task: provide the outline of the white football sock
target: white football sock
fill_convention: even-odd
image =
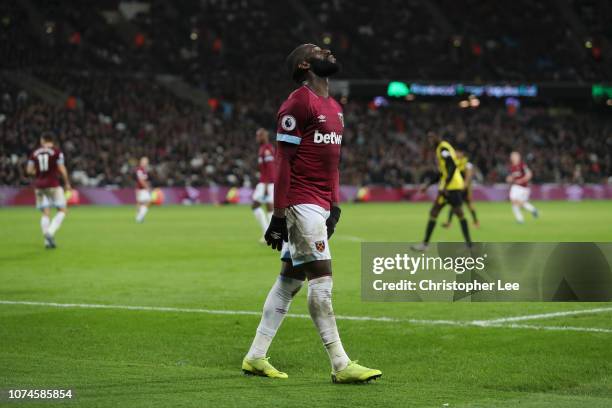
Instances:
[[[295,295],[301,288],[303,281],[298,280],[282,276],[279,276],[269,292],[264,304],[262,316],[261,320],[251,347],[246,356],[247,359],[261,358],[266,357],[268,349],[289,308],[292,300]]]
[[[524,203],[523,204],[523,208],[531,213],[533,213],[537,210],[536,209],[531,203],[527,202],[526,202]]]
[[[308,301],[309,311],[312,319],[319,332],[320,336],[328,354],[332,368],[336,372],[345,368],[350,362],[350,361],[341,343],[332,306],[331,295],[333,284],[331,275],[309,280],[308,289]]]
[[[148,207],[145,205],[141,205],[139,208],[136,218],[137,223],[138,222],[142,222],[144,219],[148,211]]]
[[[264,234],[265,234],[266,231],[269,223],[266,217],[266,214],[263,208],[261,206],[254,209],[253,213],[257,221],[260,225]]]
[[[57,231],[60,227],[65,217],[65,212],[61,211],[59,211],[53,218],[47,232],[52,236],[54,236]]]
[[[40,224],[43,235],[46,235],[48,232],[48,230],[50,222],[49,216],[48,216],[45,214],[44,213],[41,217]]]
[[[512,210],[517,221],[517,222],[522,223],[524,222],[524,218],[521,212],[520,206],[512,204]]]

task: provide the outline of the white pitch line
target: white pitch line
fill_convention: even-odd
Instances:
[[[518,329],[531,329],[535,330],[558,331],[570,331],[585,332],[608,333],[612,333],[612,329],[598,328],[586,327],[564,326],[541,326],[521,324],[502,324],[500,325],[494,325],[480,326],[483,327],[498,327]]]
[[[192,313],[199,313],[217,315],[232,315],[261,316],[261,311],[225,310],[194,308],[160,307],[150,306],[113,305],[99,304],[64,303],[29,301],[16,301],[0,300],[0,304],[15,305],[43,306],[47,307],[66,308],[101,309],[122,310],[149,311]],[[336,319],[340,320],[361,321],[392,322],[407,322],[416,324],[439,325],[462,325],[469,324],[469,322],[465,322],[445,320],[434,320],[404,319],[388,317],[356,316],[349,316],[337,315]],[[311,319],[311,315],[289,313],[285,316],[296,318]]]
[[[341,240],[343,240],[355,242],[362,242],[366,240],[362,238],[357,236],[347,235],[342,235],[342,234],[335,237]]]
[[[554,312],[510,317],[485,320],[476,320],[472,321],[473,324],[483,326],[508,323],[512,322],[532,320],[545,319],[578,315],[585,314],[591,314],[612,312],[612,307],[606,307],[604,308],[597,308],[568,311]]]
[[[403,323],[409,323],[419,325],[447,325],[467,327],[507,328],[541,330],[570,331],[612,333],[612,329],[560,326],[543,326],[512,324],[507,324],[505,319],[473,321],[441,320],[415,319],[406,319],[387,317],[357,316],[349,316],[337,315],[336,319],[340,320]],[[20,301],[0,300],[0,304],[9,305],[22,305],[64,308],[101,309],[120,310],[195,313],[218,315],[232,315],[261,316],[261,312],[257,311],[227,310],[149,306],[114,305],[100,304],[65,303],[30,301]],[[612,311],[612,307],[586,310],[541,314],[532,316],[539,318],[555,316],[564,313],[563,315],[582,314],[589,312],[595,313]],[[310,320],[310,315],[289,313],[285,316]],[[520,320],[528,320],[528,316],[519,316]]]

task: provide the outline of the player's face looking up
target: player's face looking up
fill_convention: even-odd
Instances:
[[[320,77],[328,77],[338,72],[340,68],[340,66],[329,49],[322,49],[318,46],[314,46],[309,53],[308,57],[306,58],[306,62],[309,66],[309,69],[316,75]]]

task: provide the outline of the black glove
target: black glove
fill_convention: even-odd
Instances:
[[[336,225],[339,221],[341,213],[341,209],[339,207],[333,206],[330,211],[330,214],[326,221],[327,231],[327,238],[330,239],[333,234],[335,230]]]
[[[264,237],[268,246],[270,246],[274,249],[281,251],[282,246],[284,241],[288,242],[288,235],[286,221],[286,217],[278,217],[273,215],[270,223],[265,233]]]

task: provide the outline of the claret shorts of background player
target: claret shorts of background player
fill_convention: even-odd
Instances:
[[[331,260],[331,255],[327,235],[327,230],[326,221],[331,212],[315,204],[300,204],[294,206],[288,207],[286,213],[289,242],[284,244],[281,253],[281,260],[286,261],[292,261],[294,267],[306,263],[319,260]]]

